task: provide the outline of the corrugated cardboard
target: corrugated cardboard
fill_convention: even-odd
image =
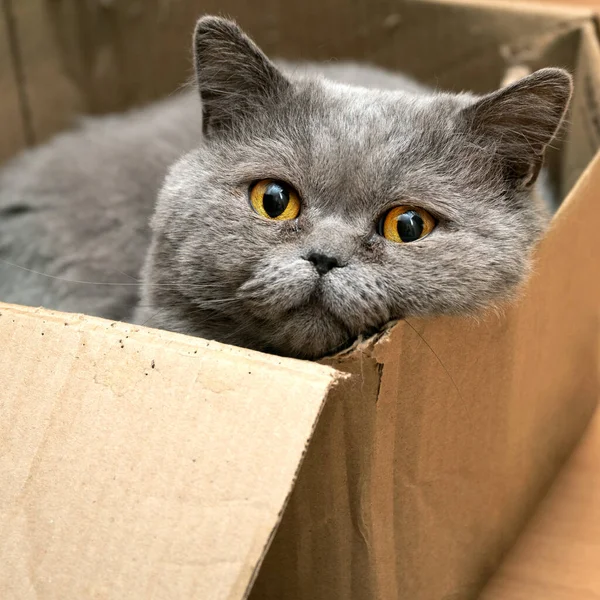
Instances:
[[[0,121],[1,125],[0,146],[0,162],[28,146],[42,141],[57,131],[71,125],[75,116],[83,111],[83,97],[75,82],[67,76],[52,23],[50,9],[58,10],[58,3],[51,2],[49,7],[47,0],[12,0],[4,3],[0,12]]]
[[[557,64],[576,70],[575,110],[551,160],[555,180],[565,189],[575,183],[538,250],[536,270],[519,303],[478,319],[407,320],[321,365],[275,358],[169,333],[19,307],[0,307],[0,465],[0,596],[9,598],[128,597],[277,600],[429,600],[474,598],[517,535],[588,422],[598,398],[598,280],[600,159],[596,158],[600,57],[593,18],[589,12],[446,0],[351,5],[312,1],[298,6],[265,1],[263,10],[240,9],[241,19],[265,46],[281,55],[360,57],[403,69],[430,83],[482,91],[497,87],[510,66]],[[135,2],[109,3],[122,40],[144,19],[119,13]],[[176,23],[191,3],[166,3],[165,23]],[[129,50],[117,80],[133,76],[137,58]],[[135,32],[136,44],[151,43],[156,27]],[[93,96],[96,83],[75,80],[84,98]],[[91,58],[97,47],[87,38]],[[175,39],[175,28],[164,39]]]
[[[3,600],[31,598],[65,600],[69,598],[242,598],[254,576],[255,569],[270,540],[328,389],[343,376],[329,368],[308,362],[279,359],[165,332],[158,332],[82,317],[2,305],[0,319],[1,376],[0,409],[0,596]]]
[[[583,438],[522,535],[482,594],[479,600],[597,600],[600,596],[600,491],[600,413],[597,412]]]

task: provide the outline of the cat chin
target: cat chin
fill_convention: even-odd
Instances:
[[[316,303],[309,303],[274,318],[268,318],[264,311],[258,315],[246,307],[240,307],[239,315],[244,315],[240,319],[203,311],[192,312],[175,305],[168,308],[149,307],[138,308],[132,320],[133,323],[172,331],[282,356],[312,360],[334,353],[351,345],[356,338],[339,318]]]
[[[315,359],[338,352],[348,347],[358,338],[368,332],[378,331],[383,322],[380,314],[378,319],[374,312],[348,301],[340,302],[340,294],[348,289],[336,284],[326,278],[295,280],[295,285],[288,287],[285,294],[276,294],[278,290],[271,288],[270,297],[256,296],[247,297],[240,308],[240,313],[250,317],[244,324],[244,339],[230,339],[225,341],[280,355],[309,359]],[[256,287],[251,291],[256,295]]]
[[[312,302],[290,310],[284,315],[273,320],[259,319],[245,331],[242,339],[229,340],[228,342],[279,355],[307,359],[316,359],[336,351],[351,344],[354,337],[343,321],[331,313],[318,303]]]
[[[315,360],[344,351],[353,345],[357,340],[369,338],[385,329],[387,325],[385,321],[372,322],[355,315],[349,315],[330,307],[321,299],[314,297],[311,301],[291,310],[274,320],[261,320],[247,330],[248,340],[237,339],[228,342],[279,355],[303,359]]]

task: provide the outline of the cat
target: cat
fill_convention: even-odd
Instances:
[[[564,69],[544,68],[498,91],[483,96],[434,92],[403,76],[368,67],[348,64],[299,65],[272,62],[234,22],[217,17],[202,17],[196,27],[193,43],[197,92],[184,93],[137,112],[91,120],[12,161],[0,175],[0,300],[125,320],[297,358],[314,359],[333,352],[390,321],[416,315],[468,314],[512,297],[529,272],[532,250],[548,224],[548,211],[531,197],[546,149],[563,120],[572,92],[572,79]]]

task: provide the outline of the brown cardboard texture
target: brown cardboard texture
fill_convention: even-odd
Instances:
[[[0,310],[0,346],[3,350],[0,434],[1,445],[0,526],[0,598],[242,598],[272,535],[328,388],[342,376],[326,366],[260,355],[170,333],[134,329],[129,326],[76,316],[4,305]]]
[[[576,88],[572,114],[550,157],[554,184],[569,192],[539,248],[534,272],[518,303],[476,318],[445,318],[401,321],[322,365],[264,355],[198,339],[80,316],[5,305],[0,308],[0,598],[125,598],[129,597],[276,600],[429,600],[474,598],[520,531],[589,421],[598,397],[598,346],[600,285],[597,271],[600,249],[599,157],[600,54],[593,15],[584,11],[452,0],[386,3],[316,1],[286,7],[268,0],[262,13],[240,9],[243,23],[272,54],[363,58],[401,69],[438,86],[484,91],[498,87],[510,68],[562,65],[575,72]],[[179,23],[190,2],[173,4],[172,22]],[[219,11],[235,15],[237,2],[224,2]],[[123,18],[119,30],[123,40],[132,24]],[[261,30],[259,21],[265,13],[273,20]],[[289,31],[285,45],[273,32]]]

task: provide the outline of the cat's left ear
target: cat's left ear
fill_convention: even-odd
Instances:
[[[532,185],[536,180],[543,163],[544,151],[555,135],[561,124],[568,107],[572,92],[572,79],[567,71],[556,68],[546,68],[538,71],[504,88],[483,97],[462,111],[462,115],[466,120],[469,128],[479,139],[483,148],[491,149],[502,165],[506,177],[519,186],[527,187]]]
[[[233,22],[222,18],[209,16],[200,19],[197,24],[194,36],[194,52],[197,83],[203,106],[203,124],[205,133],[210,134],[217,131],[234,128],[257,111],[267,110],[289,90],[291,84],[250,38]]]

